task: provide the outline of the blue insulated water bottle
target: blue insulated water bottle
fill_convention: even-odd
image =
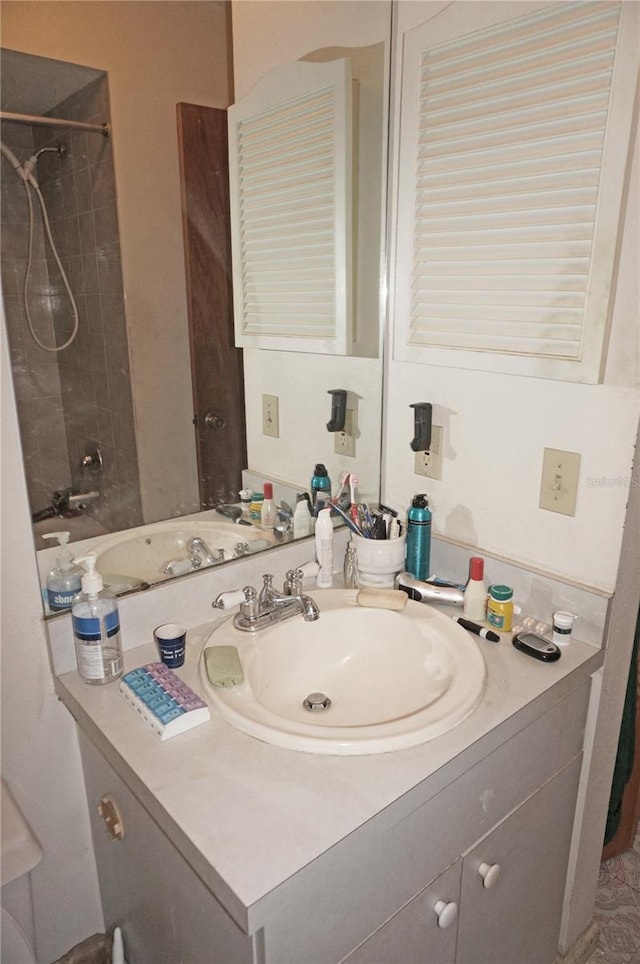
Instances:
[[[311,490],[311,499],[312,507],[316,507],[316,503],[320,501],[324,504],[331,496],[331,482],[326,468],[323,463],[316,464],[310,486]],[[319,510],[324,506],[320,505]],[[320,494],[320,499],[317,498]]]
[[[419,580],[425,580],[429,577],[430,564],[431,530],[432,514],[428,506],[428,499],[426,494],[419,494],[414,497],[407,516],[408,520],[406,542],[406,570]]]

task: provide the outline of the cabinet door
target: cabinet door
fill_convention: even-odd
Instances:
[[[453,964],[455,957],[460,886],[461,861],[457,861],[448,869],[400,910],[377,931],[346,958],[344,964],[436,964]]]
[[[556,958],[567,865],[581,760],[580,755],[543,786],[464,856],[463,864],[457,964],[548,964]]]

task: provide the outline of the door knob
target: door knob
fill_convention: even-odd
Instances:
[[[208,412],[204,418],[204,422],[207,428],[219,430],[225,427],[225,418],[220,414],[213,412]]]
[[[438,919],[438,926],[443,929],[449,927],[456,921],[458,914],[458,906],[456,902],[448,902],[441,900],[434,905],[434,911]]]
[[[500,864],[495,864],[491,865],[484,862],[479,865],[478,872],[483,880],[483,884],[484,888],[489,889],[496,885],[499,879],[501,870]]]

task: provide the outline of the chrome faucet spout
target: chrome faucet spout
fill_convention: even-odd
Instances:
[[[199,536],[195,536],[189,540],[186,547],[193,564],[198,567],[201,563],[198,552],[202,557],[208,566],[218,562],[224,561],[224,549],[218,549],[216,555],[214,555],[205,540]]]
[[[312,598],[299,592],[291,595],[278,592],[273,588],[271,575],[264,575],[263,586],[259,596],[253,587],[245,587],[244,592],[245,597],[233,621],[234,625],[237,629],[248,632],[254,632],[297,615],[302,615],[305,621],[316,621],[320,615],[319,607]]]

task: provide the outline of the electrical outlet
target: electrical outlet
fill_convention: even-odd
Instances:
[[[575,516],[581,456],[577,453],[545,448],[544,451],[539,504],[541,508],[570,516]]]
[[[356,430],[356,414],[354,409],[346,409],[345,418],[345,425],[343,431],[334,433],[334,450],[336,454],[355,458],[356,454],[356,440],[355,436]]]
[[[263,394],[262,399],[262,427],[263,435],[275,438],[279,438],[279,396]]]
[[[436,480],[442,480],[443,426],[433,425],[431,435],[431,445],[429,451],[420,451],[415,453],[414,471],[416,475],[421,475]]]

